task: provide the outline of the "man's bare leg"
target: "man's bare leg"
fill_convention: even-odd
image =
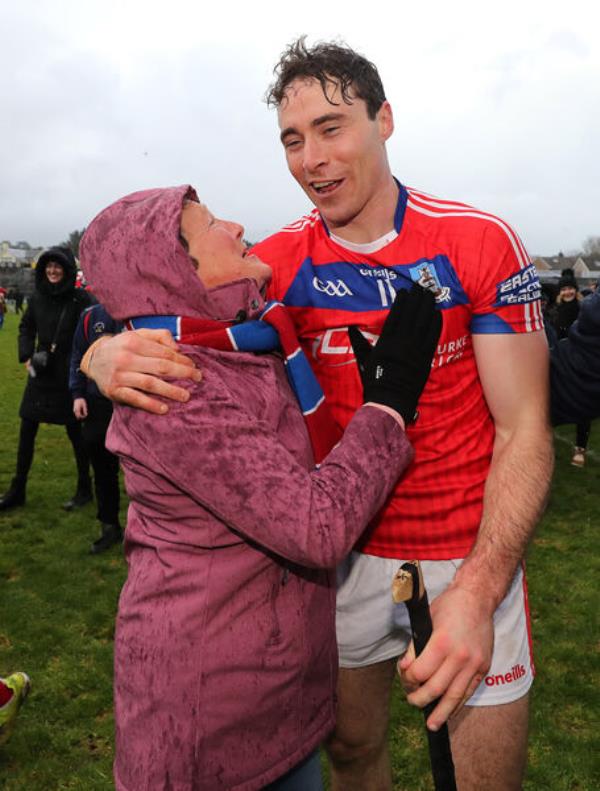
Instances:
[[[520,791],[527,760],[528,710],[529,695],[525,696],[512,703],[482,707],[464,707],[457,716],[449,721],[453,758],[456,770],[458,791]]]
[[[387,740],[391,691],[396,671],[396,660],[392,659],[363,668],[349,669],[340,669],[338,684],[338,705],[336,729],[325,745],[329,758],[331,770],[331,791],[392,791],[391,771]]]

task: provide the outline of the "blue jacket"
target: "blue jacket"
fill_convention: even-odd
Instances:
[[[88,308],[81,314],[73,339],[69,376],[69,388],[72,398],[104,398],[93,381],[89,379],[80,371],[79,366],[83,356],[91,344],[100,337],[107,334],[111,335],[118,334],[123,328],[122,323],[115,320],[109,315],[101,304],[95,304]]]

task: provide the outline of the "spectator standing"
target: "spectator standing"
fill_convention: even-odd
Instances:
[[[559,342],[568,337],[570,327],[578,318],[582,299],[573,270],[569,268],[563,270],[559,282],[559,292],[553,312],[554,328]],[[591,429],[591,422],[587,420],[576,422],[576,435],[571,464],[577,467],[583,467],[585,463],[585,457]]]
[[[589,297],[582,301],[578,317],[569,330],[566,338],[551,345],[551,413],[553,425],[575,423],[600,417],[600,291],[596,288]]]
[[[20,362],[24,362],[29,375],[20,408],[21,423],[15,476],[8,491],[0,498],[0,511],[25,504],[27,479],[33,459],[35,440],[40,423],[64,424],[74,452],[78,474],[77,488],[74,496],[62,506],[67,510],[85,505],[92,498],[88,459],[82,439],[80,426],[73,414],[68,384],[69,365],[73,335],[82,310],[90,304],[91,298],[86,292],[75,289],[76,264],[72,251],[66,247],[53,247],[44,252],[39,258],[35,274],[35,289],[19,326],[18,350]]]
[[[97,505],[97,518],[101,524],[101,535],[91,546],[91,554],[101,553],[122,540],[122,530],[119,520],[120,493],[119,486],[119,459],[105,448],[106,433],[112,416],[112,402],[101,394],[94,382],[88,379],[79,369],[80,362],[91,343],[106,334],[114,335],[121,331],[122,323],[114,321],[101,304],[94,304],[81,314],[74,336],[70,365],[69,386],[73,400],[73,413],[76,419],[81,421],[83,440],[94,471],[94,483]]]
[[[7,305],[4,292],[0,291],[0,329],[3,329],[4,319],[5,315],[7,311]]]
[[[24,294],[17,288],[14,289],[13,295],[15,303],[15,312],[18,316],[23,312]]]

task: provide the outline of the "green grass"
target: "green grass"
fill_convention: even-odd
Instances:
[[[25,507],[0,516],[0,674],[23,668],[32,676],[33,687],[11,742],[0,750],[0,788],[10,791],[53,791],[61,789],[107,791],[113,787],[111,770],[113,733],[111,677],[114,613],[126,569],[118,548],[96,558],[88,554],[90,542],[98,536],[93,505],[68,515],[59,506],[74,492],[75,470],[70,447],[63,427],[41,425]],[[531,791],[594,791],[600,787],[598,727],[599,698],[598,657],[599,566],[597,551],[600,528],[600,424],[593,429],[590,447],[595,452],[584,471],[569,466],[572,426],[558,431],[556,474],[550,504],[529,553],[528,572],[538,677],[533,688],[529,766],[525,788]],[[26,375],[16,360],[17,317],[10,313],[0,336],[0,489],[4,490],[13,475],[18,431],[18,409]],[[393,701],[393,719],[390,731],[395,789],[415,791],[432,788],[420,713],[407,707],[398,688]]]

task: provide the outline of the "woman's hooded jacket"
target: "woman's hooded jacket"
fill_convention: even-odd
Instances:
[[[77,265],[72,252],[67,246],[51,247],[39,257],[35,272],[35,289],[19,326],[18,349],[20,363],[30,359],[36,350],[49,351],[52,343],[56,343],[56,350],[51,354],[48,368],[34,377],[29,377],[20,408],[20,417],[40,422],[63,424],[74,421],[71,396],[68,388],[69,366],[73,336],[81,313],[91,302],[90,294],[75,287]],[[45,275],[46,266],[49,261],[60,262],[65,274],[59,283],[51,284]]]
[[[203,372],[201,383],[182,382],[192,393],[187,404],[171,402],[165,417],[117,405],[106,445],[121,457],[130,501],[126,539],[129,575],[120,598],[115,647],[116,786],[119,791],[157,791],[161,789],[259,789],[284,774],[316,747],[333,727],[337,656],[334,627],[334,575],[329,571],[347,554],[413,456],[403,430],[389,414],[371,407],[360,408],[339,444],[316,470],[306,428],[278,355],[227,352],[196,346],[181,346]],[[212,290],[205,289],[178,237],[183,200],[197,197],[189,186],[135,193],[106,209],[90,224],[82,243],[82,266],[94,292],[115,319],[161,314],[232,320],[241,314],[254,317],[264,304],[254,281],[244,279]]]

